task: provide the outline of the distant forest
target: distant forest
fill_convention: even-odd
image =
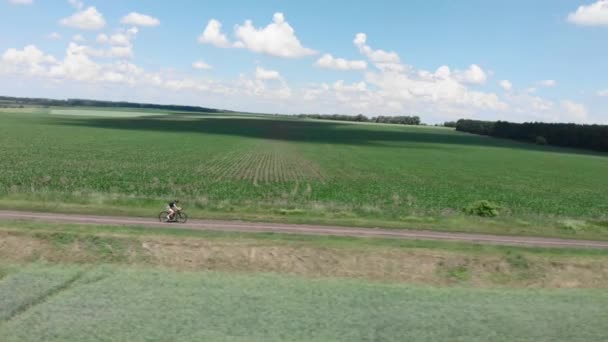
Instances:
[[[369,118],[362,114],[354,115],[330,114],[326,115],[318,114],[300,114],[296,117],[302,118],[306,118],[326,120],[351,121],[356,122],[364,122],[387,123],[391,124],[414,125],[421,125],[420,117],[416,116],[381,116],[373,117]]]
[[[515,123],[500,121],[495,122],[491,121],[470,120],[460,119],[456,125],[456,130],[471,133],[534,143],[543,145],[546,144],[558,146],[593,150],[598,151],[608,152],[608,125],[584,125],[569,123],[543,123],[539,122]]]
[[[218,113],[229,113],[232,111],[195,106],[173,105],[167,105],[118,101],[105,101],[82,99],[69,99],[63,100],[40,98],[30,98],[12,97],[0,96],[0,107],[16,107],[28,105],[41,106],[85,107],[97,107],[120,108],[155,109],[176,111],[193,112]]]

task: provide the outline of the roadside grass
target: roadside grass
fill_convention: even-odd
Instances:
[[[95,265],[102,263],[141,266],[160,266],[175,270],[190,271],[208,270],[243,273],[270,272],[316,278],[335,277],[364,279],[385,282],[399,282],[436,286],[574,288],[608,288],[608,251],[587,249],[537,248],[494,246],[446,242],[318,236],[260,233],[234,233],[172,229],[150,230],[145,228],[48,224],[37,222],[3,222],[0,226],[0,259],[7,263],[25,264],[33,262],[68,263]]]
[[[27,109],[0,113],[0,182],[0,207],[73,212],[97,212],[115,214],[155,215],[165,201],[180,198],[193,217],[225,218],[399,228],[412,228],[597,239],[608,239],[608,184],[604,176],[608,171],[608,158],[603,154],[539,146],[465,134],[445,129],[368,124],[362,125],[267,116],[227,115],[185,115],[156,111],[144,117],[111,117],[113,111],[99,111],[100,117],[45,114],[54,109]],[[489,200],[502,208],[496,218],[481,218],[465,215],[461,209],[481,200]],[[139,115],[136,111],[121,110],[117,114]],[[72,115],[81,109],[70,109]]]
[[[404,341],[450,340],[455,341],[604,341],[608,333],[607,292],[598,290],[480,289],[420,287],[408,285],[373,283],[357,280],[331,279],[312,279],[272,274],[251,275],[211,272],[177,272],[165,269],[112,266],[57,266],[36,264],[19,268],[0,283],[0,312],[10,312],[0,317],[0,340],[8,342],[19,341],[94,341],[101,340],[140,341],[161,340],[184,341]]]

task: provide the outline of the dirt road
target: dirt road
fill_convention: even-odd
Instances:
[[[543,247],[593,248],[608,249],[608,242],[600,241],[565,239],[537,237],[515,236],[443,232],[405,229],[385,229],[289,224],[265,223],[234,221],[204,220],[191,220],[184,224],[173,223],[169,224],[159,222],[153,218],[101,216],[12,211],[0,210],[0,219],[7,220],[31,220],[60,223],[89,224],[125,226],[134,226],[150,228],[163,228],[239,232],[266,232],[296,234],[314,235],[404,239],[419,240],[434,240],[503,245]]]

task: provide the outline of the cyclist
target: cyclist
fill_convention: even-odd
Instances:
[[[176,206],[179,202],[179,200],[173,200],[173,201],[168,203],[167,210],[169,213],[166,218],[167,218],[167,221],[171,221],[175,214],[177,212],[181,210],[181,207]]]

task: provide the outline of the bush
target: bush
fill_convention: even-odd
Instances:
[[[473,203],[463,209],[464,212],[469,215],[473,215],[483,217],[493,217],[498,216],[501,207],[495,203],[487,200],[481,200]]]
[[[536,144],[541,145],[546,145],[547,143],[547,139],[542,136],[537,136],[535,140],[536,142]]]

